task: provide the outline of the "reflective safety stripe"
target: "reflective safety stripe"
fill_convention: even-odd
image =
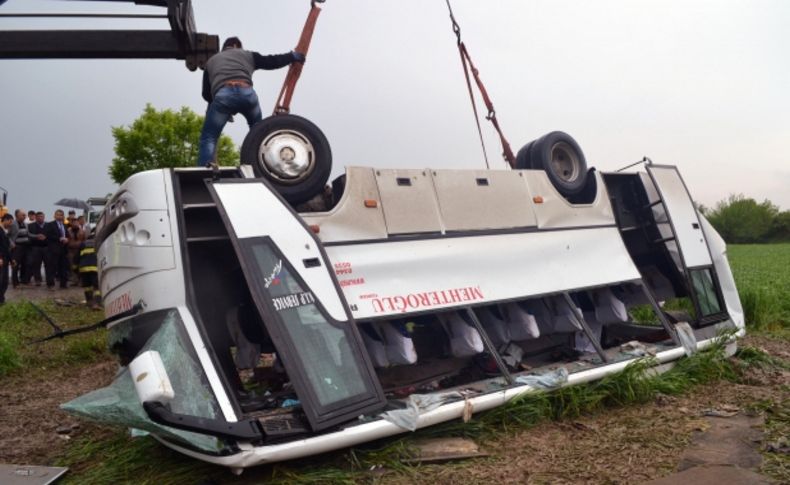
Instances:
[[[79,265],[79,273],[88,272],[97,272],[97,262],[98,264],[97,255],[95,249],[92,245],[92,243],[85,243],[91,245],[86,245],[84,248],[80,250]]]

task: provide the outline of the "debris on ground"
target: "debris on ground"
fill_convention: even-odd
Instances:
[[[475,458],[488,456],[488,454],[480,451],[478,444],[471,440],[463,438],[437,438],[416,441],[415,446],[418,452],[417,456],[411,459],[403,461],[410,463],[423,463]]]
[[[7,485],[45,485],[53,483],[69,470],[65,467],[30,466],[16,465],[0,464],[0,483]]]
[[[532,375],[520,376],[515,379],[515,383],[529,385],[529,386],[541,389],[551,389],[559,387],[568,381],[569,373],[565,367],[561,367],[539,375]]]
[[[719,406],[716,408],[707,409],[703,410],[703,416],[711,417],[726,418],[732,417],[737,415],[740,411],[740,407],[725,404]]]

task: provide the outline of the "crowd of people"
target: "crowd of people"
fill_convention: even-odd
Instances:
[[[40,287],[45,282],[48,289],[52,291],[78,285],[85,289],[86,304],[94,309],[99,307],[100,294],[97,279],[96,256],[90,231],[84,216],[77,216],[76,211],[70,210],[67,217],[62,210],[55,210],[53,221],[47,221],[43,212],[17,209],[13,215],[5,214],[2,218],[2,231],[0,231],[0,304],[5,303],[5,294],[10,283],[14,290],[33,285]]]

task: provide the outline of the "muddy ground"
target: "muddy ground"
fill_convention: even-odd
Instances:
[[[87,366],[76,372],[72,369],[41,369],[46,377],[34,380],[24,377],[8,378],[0,390],[0,400],[3,404],[0,414],[0,463],[29,464],[41,465],[50,463],[59,456],[72,438],[88,432],[99,432],[98,427],[77,419],[59,409],[59,405],[87,392],[109,383],[118,367],[114,361],[106,361]],[[71,428],[75,425],[79,427],[64,435],[65,428]]]
[[[698,387],[690,394],[680,397],[660,397],[653,403],[610,410],[572,421],[547,423],[528,430],[504,434],[498,439],[482,446],[490,457],[447,465],[425,465],[408,475],[399,475],[380,470],[371,473],[370,480],[382,483],[530,483],[640,483],[672,474],[683,463],[683,456],[695,436],[706,432],[710,427],[708,414],[720,412],[734,416],[759,415],[754,403],[790,400],[790,375],[787,371],[750,369],[744,384],[721,383]],[[0,392],[0,402],[4,403],[0,425],[0,463],[51,464],[75,438],[87,435],[103,436],[106,431],[94,425],[80,421],[58,410],[59,404],[110,381],[117,367],[111,360],[90,365],[78,372],[44,368],[42,380],[10,379]],[[759,337],[748,337],[741,344],[762,347],[772,355],[790,360],[790,351],[783,342]],[[75,425],[80,426],[66,434],[57,433]],[[753,443],[756,449],[764,448],[766,443]]]
[[[621,484],[642,483],[672,474],[684,465],[684,455],[695,437],[711,429],[710,414],[732,415],[720,419],[736,419],[740,416],[762,415],[754,404],[770,401],[777,402],[790,400],[790,371],[749,369],[745,384],[719,383],[695,388],[693,392],[681,397],[661,396],[653,403],[610,410],[572,421],[547,423],[527,430],[505,435],[482,448],[493,454],[492,458],[458,467],[428,466],[419,471],[419,481],[451,484],[476,483],[522,484],[527,483],[616,483]],[[747,336],[740,344],[761,347],[772,355],[790,360],[790,351],[785,342]],[[410,478],[394,478],[386,482],[410,484]],[[752,447],[760,451],[768,445],[764,442],[755,442]],[[753,437],[744,435],[742,440],[751,442]]]
[[[74,436],[102,430],[90,423],[81,422],[59,409],[59,405],[87,392],[110,383],[119,365],[107,356],[98,362],[79,367],[41,364],[38,368],[2,378],[0,392],[0,463],[27,464],[36,465],[49,464],[59,456]],[[77,286],[51,291],[44,286],[24,285],[14,289],[8,288],[6,298],[8,302],[31,300],[40,304],[45,300],[65,302],[71,305],[79,305],[83,300],[83,289]],[[44,344],[31,347],[37,352],[45,353],[50,347]],[[66,435],[56,431],[71,426],[79,426]],[[39,323],[43,330],[49,332],[45,324]]]

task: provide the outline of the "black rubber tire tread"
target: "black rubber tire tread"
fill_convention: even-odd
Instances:
[[[305,202],[322,192],[328,180],[332,166],[332,156],[330,144],[321,130],[313,123],[307,119],[296,115],[285,114],[268,117],[255,124],[250,130],[243,142],[240,151],[241,163],[252,165],[256,176],[264,178],[279,192],[284,199],[293,205]],[[271,176],[259,165],[263,162],[258,160],[258,150],[260,145],[271,132],[284,129],[293,130],[305,136],[313,146],[315,153],[315,165],[306,179],[299,184],[287,184]]]
[[[532,169],[530,154],[530,150],[536,139],[524,145],[518,152],[517,151],[515,169]]]
[[[583,191],[586,185],[587,171],[587,164],[583,153],[577,142],[569,135],[560,131],[554,131],[545,135],[531,143],[529,151],[529,162],[533,169],[543,169],[546,173],[549,179],[560,194],[567,198],[575,195]],[[560,142],[566,142],[576,153],[579,160],[579,176],[574,180],[569,182],[561,178],[558,174],[554,173],[551,163],[551,150],[552,146]]]
[[[567,199],[571,204],[590,204],[594,202],[598,193],[598,186],[595,174],[595,167],[588,169],[584,188],[579,193],[572,196],[568,196]]]

